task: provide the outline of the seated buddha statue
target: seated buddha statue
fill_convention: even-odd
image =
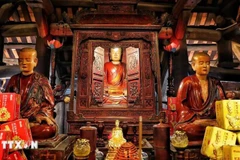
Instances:
[[[177,107],[177,123],[175,126],[175,130],[180,130],[185,131],[188,137],[189,141],[199,141],[203,140],[204,135],[206,126],[217,126],[216,120],[215,105],[215,101],[218,100],[225,99],[226,97],[223,87],[219,80],[213,78],[208,75],[210,70],[210,56],[206,53],[199,52],[194,54],[192,60],[192,67],[196,74],[185,77],[180,84],[177,95],[178,104]]]
[[[123,133],[122,128],[119,127],[119,120],[116,120],[115,124],[115,128],[112,129],[112,136],[108,143],[109,148],[115,150],[115,149],[119,149],[120,148],[122,144],[126,142],[126,140],[123,136]]]
[[[27,118],[29,121],[32,134],[34,140],[47,139],[57,136],[57,126],[55,121],[53,117],[54,103],[54,98],[52,89],[49,83],[48,79],[39,73],[35,72],[34,69],[36,66],[38,61],[37,56],[37,50],[30,48],[23,48],[19,53],[19,65],[21,73],[15,75],[11,77],[6,87],[5,92],[14,92],[21,95],[20,114],[22,118]]]
[[[104,70],[105,74],[104,81],[104,103],[115,104],[122,104],[126,103],[127,90],[126,75],[126,69],[125,64],[121,62],[122,53],[122,49],[120,48],[112,48],[111,47],[109,57],[110,55],[110,62],[106,62],[104,65]]]

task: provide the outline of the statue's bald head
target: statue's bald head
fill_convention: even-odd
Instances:
[[[22,48],[19,53],[19,54],[24,53],[28,53],[31,54],[35,59],[37,56],[37,51],[35,49],[31,48]]]
[[[37,55],[37,51],[35,49],[31,48],[24,48],[20,50],[19,55],[19,64],[20,70],[21,70],[23,75],[29,75],[33,73],[33,70],[36,66],[38,62]]]
[[[208,57],[210,61],[210,57],[207,53],[203,52],[198,52],[194,53],[194,54],[192,58],[192,63],[193,63],[197,62],[195,61],[198,60],[199,57]]]

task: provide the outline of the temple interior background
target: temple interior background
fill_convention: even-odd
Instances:
[[[18,52],[25,47],[35,48],[38,53],[38,64],[35,70],[48,77],[54,91],[56,119],[59,126],[59,133],[71,136],[79,136],[81,127],[88,122],[96,126],[103,121],[105,126],[102,137],[106,140],[115,124],[115,120],[120,120],[122,126],[126,125],[130,128],[136,130],[139,116],[143,116],[143,136],[149,144],[153,145],[153,125],[158,124],[163,110],[167,109],[168,97],[175,97],[180,83],[183,78],[194,73],[190,65],[192,61],[193,54],[197,52],[206,52],[211,58],[210,64],[211,68],[210,75],[220,79],[226,91],[233,91],[240,95],[240,30],[239,26],[240,18],[240,0],[0,0],[0,69],[1,91],[4,91],[10,77],[19,72],[18,65]],[[104,104],[103,81],[103,63],[107,62],[109,50],[114,47],[119,47],[123,49],[122,61],[126,64],[127,70],[126,74],[128,86],[127,102],[123,104]],[[137,138],[138,131],[128,130],[124,135],[131,139]],[[152,153],[154,159],[153,149],[146,150]]]

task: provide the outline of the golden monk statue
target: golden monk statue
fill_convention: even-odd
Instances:
[[[115,123],[115,128],[112,129],[112,136],[110,140],[109,139],[109,144],[108,144],[110,149],[118,149],[120,148],[122,144],[126,142],[126,139],[124,139],[123,134],[122,128],[119,127],[119,120],[116,120]]]
[[[19,65],[21,73],[12,76],[6,88],[6,92],[13,92],[17,93],[21,95],[21,104],[20,113],[22,118],[28,118],[30,123],[33,139],[45,139],[53,137],[56,135],[57,127],[56,123],[53,117],[54,102],[54,98],[52,89],[47,78],[40,74],[33,71],[36,66],[38,61],[37,57],[37,53],[35,49],[29,48],[23,48],[19,54]]]
[[[110,51],[110,62],[106,62],[104,65],[105,78],[104,79],[104,103],[115,104],[121,104],[126,103],[127,89],[127,85],[125,77],[126,77],[126,69],[125,64],[121,62],[122,53],[122,49],[120,48],[111,48]]]
[[[219,80],[212,78],[208,76],[210,69],[210,58],[208,54],[200,52],[201,53],[195,53],[192,59],[192,67],[196,74],[184,78],[181,83],[178,90],[177,97],[178,101],[177,110],[177,123],[174,130],[180,130],[185,131],[190,141],[199,140],[203,140],[203,138],[206,126],[217,125],[215,118],[216,115],[215,110],[215,101],[218,100],[224,99],[226,98],[223,87]]]

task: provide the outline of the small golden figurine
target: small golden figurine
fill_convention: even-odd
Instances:
[[[171,139],[171,143],[174,147],[179,148],[186,148],[188,145],[188,138],[185,131],[182,131],[176,130]]]
[[[112,129],[112,136],[110,140],[109,141],[109,149],[114,149],[112,150],[118,149],[120,148],[122,144],[126,142],[126,139],[124,139],[123,134],[122,128],[119,127],[119,120],[117,120],[116,119],[115,124],[116,127]]]
[[[73,150],[74,156],[79,157],[88,157],[88,154],[89,156],[91,150],[90,147],[89,140],[85,139],[77,139],[77,141],[75,142]]]

